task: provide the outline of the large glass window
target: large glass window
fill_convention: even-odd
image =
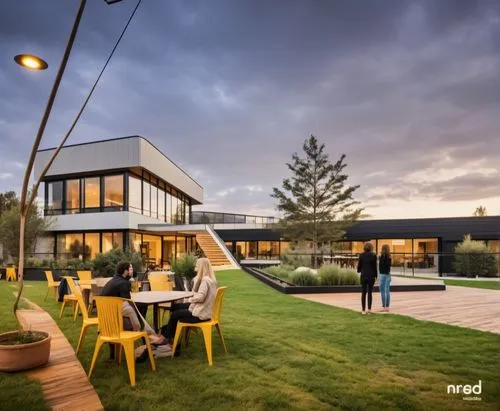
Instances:
[[[390,249],[392,262],[392,266],[403,266],[410,267],[412,263],[412,252],[413,252],[411,239],[378,239],[377,244],[377,254],[381,254],[382,246],[384,245],[388,245]]]
[[[141,252],[141,244],[142,240],[141,238],[141,234],[137,233],[129,233],[129,247],[131,251],[137,252]],[[104,243],[103,246],[104,248]]]
[[[95,258],[100,249],[100,237],[99,233],[86,233],[85,236],[85,253],[84,258],[86,259],[90,258],[91,259]]]
[[[143,235],[143,241],[142,246],[144,250],[144,254],[146,255],[146,263],[148,268],[151,269],[156,267],[161,266],[161,254],[162,242],[160,236]]]
[[[370,242],[373,246],[373,250],[375,253],[376,241],[377,240],[370,240],[368,241],[353,241],[352,244],[352,253],[355,254],[360,254],[364,252],[364,245],[366,242]]]
[[[84,199],[84,205],[86,209],[90,209],[92,211],[97,211],[96,209],[100,208],[100,177],[94,177],[92,178],[85,178],[84,183],[85,196]]]
[[[236,242],[236,257],[239,259],[246,259],[247,257],[247,243],[242,241],[240,242]]]
[[[69,214],[78,213],[80,210],[80,179],[75,179],[73,180],[66,180],[66,213]]]
[[[175,236],[164,236],[163,239],[163,264],[167,266],[167,267],[171,267],[172,264],[175,258]]]
[[[78,258],[83,259],[84,254],[83,239],[83,233],[77,233],[73,234],[57,234],[57,252],[60,258]]]
[[[414,254],[413,261],[414,268],[425,269],[434,269],[438,264],[438,239],[434,238],[435,239],[429,238],[431,239],[413,239],[413,250]]]
[[[124,197],[123,192],[124,179],[123,175],[116,175],[114,176],[106,176],[104,179],[104,206],[107,208],[111,208],[115,209],[119,211],[123,210]]]
[[[155,185],[151,185],[151,217],[156,218],[158,218],[158,189]]]
[[[165,220],[165,191],[161,189],[158,189],[158,219],[162,221],[163,223]]]
[[[129,203],[129,210],[140,214],[142,211],[141,196],[142,198],[141,180],[135,176],[129,175],[129,185],[128,189],[129,191],[128,195]]]
[[[187,200],[185,204],[185,220],[184,220],[186,224],[189,224],[190,222],[190,210],[189,201]]]
[[[58,181],[56,182],[52,182],[47,184],[48,196],[48,201],[47,206],[48,210],[48,214],[58,214],[62,213],[63,193],[63,181]]]
[[[118,248],[123,249],[123,233],[119,232],[108,232],[102,234],[102,252],[104,253],[109,251],[114,248]],[[139,244],[136,251],[140,251],[140,234],[139,237]]]
[[[143,181],[143,214],[149,216],[151,212],[150,207],[150,189],[151,187],[149,182],[145,181]]]
[[[186,237],[182,236],[177,236],[177,241],[176,258],[179,259],[183,258],[186,254]]]
[[[173,223],[172,216],[172,198],[171,194],[167,192],[166,199],[166,209],[167,207],[166,221],[168,224],[172,224]]]

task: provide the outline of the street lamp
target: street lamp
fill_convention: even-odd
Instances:
[[[31,151],[25,172],[21,191],[20,208],[19,250],[18,275],[18,291],[13,310],[15,315],[20,300],[23,288],[24,254],[24,246],[25,228],[28,211],[36,196],[36,188],[28,199],[28,186],[36,155],[59,87],[62,77],[66,67],[87,0],[80,0],[80,4],[69,36],[63,56],[51,90]],[[30,55],[19,55],[14,58],[16,62],[23,67],[35,70],[46,69],[49,65],[41,59]],[[112,4],[122,0],[105,0],[107,4]],[[43,176],[43,172],[35,185],[37,188]],[[58,152],[57,150],[49,161],[53,161]]]
[[[45,70],[48,66],[47,62],[40,58],[34,55],[26,54],[19,54],[14,57],[15,62],[25,68],[32,70]]]

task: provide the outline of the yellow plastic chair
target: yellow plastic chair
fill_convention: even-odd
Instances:
[[[60,282],[61,281],[54,281],[53,275],[52,271],[45,271],[46,278],[48,283],[48,288],[44,300],[45,301],[51,289],[54,291],[55,297],[57,301],[57,293]]]
[[[151,367],[154,372],[156,368],[150,342],[146,331],[123,331],[122,304],[130,300],[114,297],[107,297],[95,296],[98,313],[98,325],[100,332],[97,339],[91,365],[88,375],[90,379],[101,346],[106,343],[114,344],[125,351],[125,354],[131,385],[135,387],[135,355],[134,344],[136,340],[144,338],[146,342]],[[119,364],[121,360],[121,349],[116,350]]]
[[[7,267],[6,270],[6,281],[15,281],[17,280],[16,269],[15,267]]]
[[[82,313],[83,320],[82,327],[80,335],[78,344],[76,350],[76,354],[78,354],[80,348],[85,338],[88,328],[94,326],[98,326],[98,317],[93,318],[89,317],[87,309],[84,302],[83,297],[81,292],[76,285],[72,277],[66,277],[67,282],[71,292],[77,299],[77,303]]]
[[[172,349],[172,358],[174,358],[175,349],[184,330],[186,333],[186,346],[189,340],[189,333],[190,329],[195,329],[199,328],[203,333],[208,362],[211,367],[212,365],[212,327],[214,327],[218,330],[219,337],[225,353],[227,353],[227,351],[220,326],[220,316],[224,294],[227,287],[219,287],[217,291],[216,297],[212,313],[212,319],[210,320],[198,323],[188,323],[178,322],[173,344]]]
[[[151,273],[148,277],[151,291],[172,291],[173,287],[172,282],[168,280],[168,274],[157,274],[151,275]],[[159,309],[158,314],[159,318],[158,319],[158,324],[163,324],[165,313],[170,311],[171,303],[162,303],[158,305]]]
[[[79,284],[82,285],[91,285],[92,279],[92,275],[91,271],[77,271],[77,275],[79,279]]]
[[[76,296],[72,294],[66,294],[63,299],[63,303],[61,309],[59,318],[62,318],[63,313],[66,306],[67,305],[71,304],[72,308],[72,312],[75,321],[78,313],[78,301]],[[66,276],[62,278],[65,278],[67,281],[69,278],[73,279],[74,278]]]

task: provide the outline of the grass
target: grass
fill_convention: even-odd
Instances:
[[[37,381],[28,379],[27,373],[4,373],[0,372],[0,410],[40,410],[40,411],[49,409],[45,404],[42,391],[41,386]],[[14,293],[17,288],[15,284],[2,281],[0,283],[0,333],[17,330],[19,326],[13,314],[12,309],[14,298]],[[26,304],[21,301],[20,308],[27,308]],[[29,395],[24,394],[29,391]]]
[[[500,290],[500,281],[494,280],[463,280],[440,278],[423,277],[415,276],[407,277],[409,276],[399,276],[399,277],[420,279],[433,280],[443,280],[445,285],[456,286],[468,287],[486,289]]]
[[[284,409],[406,410],[437,409],[480,410],[495,409],[500,399],[499,354],[500,335],[392,315],[378,316],[362,316],[356,312],[298,299],[277,292],[239,270],[217,273],[219,284],[229,286],[223,309],[222,326],[229,352],[226,356],[214,337],[214,367],[208,367],[201,336],[193,336],[191,345],[173,360],[167,358],[157,359],[157,373],[150,372],[147,363],[137,364],[137,388],[131,388],[125,366],[118,368],[115,363],[108,361],[108,349],[103,349],[91,381],[107,410],[213,409],[222,410],[246,409],[251,410]],[[447,384],[477,384],[478,379],[482,381],[482,402],[463,401],[461,395],[447,394]],[[45,283],[30,283],[34,286],[27,288],[26,296],[57,318],[59,304],[53,299],[44,303]],[[69,312],[58,323],[72,345],[76,346],[80,328],[70,317]],[[90,331],[79,357],[84,368],[88,369],[95,341],[95,331]],[[28,402],[20,388],[12,387],[16,395]],[[5,288],[3,281],[0,285],[0,298],[4,300]]]

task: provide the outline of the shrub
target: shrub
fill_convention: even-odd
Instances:
[[[498,272],[496,259],[484,242],[472,240],[471,235],[466,235],[463,241],[455,247],[454,268],[457,274],[469,276],[495,276]]]
[[[181,280],[186,280],[188,286],[188,290],[191,290],[193,286],[192,281],[196,274],[195,269],[197,257],[193,255],[187,254],[180,259],[173,260],[172,266],[172,270],[176,277],[183,279]]]
[[[300,271],[302,272],[293,273],[291,276],[291,280],[294,284],[298,285],[307,286],[315,286],[320,284],[319,280],[317,276],[311,272],[309,271]]]
[[[281,261],[282,265],[285,265],[292,266],[295,268],[303,266],[307,267],[311,267],[311,256],[307,255],[298,254],[290,253],[286,253],[281,256]]]
[[[94,274],[95,277],[112,277],[116,272],[116,266],[121,260],[130,261],[135,273],[142,271],[143,267],[141,255],[139,253],[133,252],[119,248],[115,248],[105,253],[101,253],[97,254],[93,262]]]
[[[273,266],[265,268],[263,271],[271,275],[278,277],[282,279],[287,279],[289,278],[292,271],[293,271],[293,267],[289,266],[284,266],[281,265],[277,266]]]
[[[324,264],[318,271],[318,277],[321,285],[356,285],[360,284],[359,275],[353,270],[342,268],[337,265],[333,264]]]

